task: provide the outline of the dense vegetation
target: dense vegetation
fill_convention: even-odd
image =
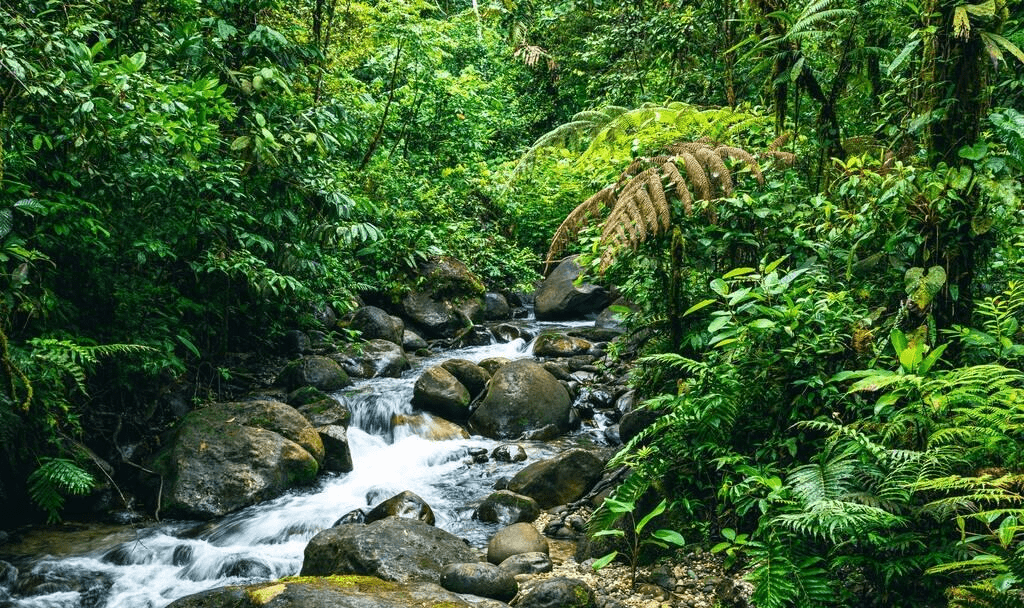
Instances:
[[[617,286],[631,305],[621,357],[640,356],[633,382],[658,420],[615,457],[632,472],[617,492],[618,503],[652,507],[667,496],[668,518],[688,541],[708,543],[751,574],[757,606],[1019,606],[1024,585],[1024,294],[1022,180],[1024,169],[1024,31],[1017,2],[798,0],[694,2],[367,2],[249,0],[15,1],[0,5],[0,234],[3,389],[0,393],[0,500],[10,500],[29,482],[43,506],[89,484],[78,445],[143,434],[165,414],[152,411],[155,389],[183,378],[212,385],[230,351],[266,348],[287,328],[316,325],[323,309],[345,311],[359,298],[387,303],[412,286],[417,265],[436,254],[460,257],[495,290],[528,285],[549,258],[582,251],[595,277]],[[616,519],[598,511],[595,528]]]

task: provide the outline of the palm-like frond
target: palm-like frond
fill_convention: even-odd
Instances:
[[[691,213],[694,199],[710,201],[717,196],[730,196],[735,186],[727,160],[747,169],[763,185],[764,177],[753,155],[739,148],[704,142],[678,142],[667,148],[668,154],[636,159],[620,175],[616,183],[603,189],[572,211],[556,231],[548,251],[546,272],[585,225],[594,218],[594,213],[609,206],[611,210],[604,222],[599,242],[602,252],[601,269],[606,268],[614,261],[617,251],[624,247],[635,248],[644,242],[669,231],[672,224],[671,198],[679,201],[686,215]],[[709,220],[715,217],[711,208]]]

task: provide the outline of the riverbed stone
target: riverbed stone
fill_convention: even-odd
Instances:
[[[493,449],[490,456],[496,461],[510,463],[527,461],[527,455],[524,448],[520,445],[516,444],[503,444]]]
[[[403,334],[402,346],[405,351],[413,353],[416,353],[421,350],[428,348],[428,344],[419,334],[412,330],[406,329]]]
[[[492,375],[499,369],[512,361],[510,359],[503,357],[490,357],[482,360],[478,363],[478,365]]]
[[[292,487],[312,483],[324,456],[324,446],[317,432],[295,409],[274,400],[215,404],[191,413],[183,419],[171,444],[157,455],[151,467],[163,475],[162,512],[172,516],[196,519],[211,519],[277,496]]]
[[[434,441],[446,441],[456,439],[467,439],[471,436],[465,429],[453,422],[424,413],[415,414],[396,414],[392,416],[391,421],[394,435],[396,439],[403,436],[414,435]]]
[[[592,589],[584,581],[563,577],[556,577],[541,581],[526,591],[516,605],[517,608],[597,608],[596,597]]]
[[[549,508],[578,500],[600,480],[605,463],[604,459],[587,450],[576,448],[567,451],[552,458],[532,463],[519,472],[509,481],[508,489],[513,492],[534,498],[542,508]]]
[[[349,327],[360,332],[364,340],[380,339],[401,346],[403,341],[404,323],[400,318],[389,315],[386,311],[374,306],[364,306],[356,310],[352,316]]]
[[[442,587],[455,593],[468,594],[495,599],[506,602],[512,599],[518,591],[518,585],[512,574],[491,563],[481,562],[449,564],[442,569],[440,581]]]
[[[353,384],[348,375],[338,363],[327,357],[318,355],[312,355],[303,357],[288,363],[278,376],[277,383],[285,386],[287,390],[292,391],[303,386],[312,386],[323,391],[332,392]]]
[[[465,421],[469,416],[469,407],[471,396],[467,388],[452,374],[442,366],[434,366],[424,371],[414,385],[412,405],[423,410],[436,414],[446,419],[454,421]]]
[[[429,504],[416,494],[410,491],[405,491],[388,499],[377,505],[366,514],[363,522],[367,524],[390,517],[415,519],[431,525],[435,524],[435,516]]]
[[[571,336],[558,332],[550,332],[539,335],[534,344],[533,352],[535,356],[550,358],[571,357],[587,354],[594,345],[585,339]]]
[[[489,382],[487,393],[477,409],[469,418],[470,429],[485,436],[498,439],[517,437],[527,431],[553,424],[564,433],[570,429],[571,398],[565,388],[548,372],[534,361],[523,359],[511,362],[496,371]]]
[[[510,556],[500,563],[499,567],[514,576],[522,574],[537,574],[549,572],[553,571],[553,563],[548,554],[541,552],[528,552]]]
[[[170,604],[168,608],[352,608],[422,608],[426,607],[463,608],[493,608],[506,605],[488,600],[471,602],[433,582],[419,582],[399,583],[383,580],[377,577],[345,575],[346,576],[312,577],[308,576],[290,577],[255,585],[221,587],[181,598]]]
[[[484,368],[468,360],[455,358],[444,361],[441,366],[455,377],[461,384],[467,388],[471,396],[476,396],[482,393],[491,377],[491,374]]]
[[[322,466],[324,471],[343,473],[350,472],[354,469],[346,428],[338,425],[324,425],[316,428],[325,448],[325,455]]]
[[[537,291],[535,301],[535,315],[538,320],[558,320],[582,318],[588,314],[600,311],[609,304],[609,295],[606,289],[597,285],[586,283],[577,286],[576,282],[583,270],[576,261],[576,256],[572,256],[562,261],[541,284]]]
[[[368,524],[352,524],[333,527],[314,536],[306,546],[302,571],[302,576],[320,576],[353,574],[376,576],[385,580],[400,582],[422,581],[433,582],[439,580],[441,570],[446,564],[479,561],[475,551],[458,537],[418,520],[391,517]]]
[[[502,294],[494,292],[487,292],[484,294],[483,313],[484,319],[490,321],[502,320],[510,318],[511,314],[511,309],[507,300]]]
[[[351,419],[351,412],[349,407],[344,403],[332,397],[296,406],[296,410],[314,427],[333,425],[347,428]]]
[[[496,565],[501,563],[508,558],[516,554],[539,552],[545,554],[549,554],[549,546],[547,541],[531,523],[515,523],[500,530],[491,538],[487,550],[487,561]]]
[[[399,377],[403,371],[409,368],[410,364],[401,345],[382,339],[372,339],[368,341],[351,346],[344,351],[331,356],[349,375],[364,378],[387,377]]]
[[[486,497],[474,512],[473,517],[481,521],[506,525],[524,522],[528,523],[536,520],[540,513],[540,507],[535,499],[506,490],[499,490]]]

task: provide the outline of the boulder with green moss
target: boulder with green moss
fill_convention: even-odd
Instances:
[[[276,401],[256,401],[215,404],[191,413],[182,420],[172,442],[158,454],[151,466],[162,475],[161,511],[168,516],[196,519],[211,519],[277,496],[290,488],[311,483],[315,478],[324,457],[324,446],[317,431],[292,407]]]

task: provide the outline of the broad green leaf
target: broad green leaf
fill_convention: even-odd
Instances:
[[[617,551],[614,551],[598,559],[593,562],[592,567],[595,571],[600,569],[606,566],[617,557],[618,553]]]
[[[740,276],[744,276],[754,272],[756,272],[756,268],[744,267],[734,269],[723,275],[722,279],[728,279]]]
[[[777,267],[789,257],[788,253],[787,255],[781,257],[773,261],[766,266],[764,272],[769,273],[773,272]]]
[[[731,542],[725,541],[727,542],[721,542],[715,545],[710,549],[711,553],[719,553],[733,546]]]
[[[682,316],[684,317],[690,314],[698,311],[717,301],[713,299],[705,299],[692,306],[685,311]]]
[[[685,541],[681,534],[673,530],[664,529],[660,529],[651,534],[652,536],[666,542],[680,546],[684,545]]]
[[[908,342],[905,334],[900,329],[893,329],[890,335],[891,342],[897,354],[901,352],[907,348]]]
[[[602,530],[594,533],[591,535],[595,537],[607,536],[624,537],[625,534],[624,531],[617,529],[610,529],[606,530]]]
[[[724,297],[728,295],[729,291],[729,287],[727,283],[722,279],[714,279],[710,284],[710,288],[716,293]]]
[[[237,151],[248,147],[251,141],[249,136],[240,136],[234,140],[230,146],[233,151]]]
[[[664,512],[667,506],[667,499],[663,499],[652,511],[645,515],[635,527],[636,532],[639,534],[650,521],[650,520]]]
[[[722,536],[730,541],[734,541],[736,537],[736,531],[731,528],[723,528],[721,531]]]
[[[922,360],[917,369],[917,373],[921,375],[926,374],[939,359],[949,344],[941,344],[936,347],[926,356]]]
[[[721,315],[723,316],[718,316],[712,320],[708,327],[708,331],[713,334],[717,333],[719,331],[727,325],[731,321],[731,317],[727,315]]]
[[[749,326],[757,329],[767,329],[775,327],[776,323],[772,320],[766,319],[760,318],[762,319],[757,319],[748,324]]]

